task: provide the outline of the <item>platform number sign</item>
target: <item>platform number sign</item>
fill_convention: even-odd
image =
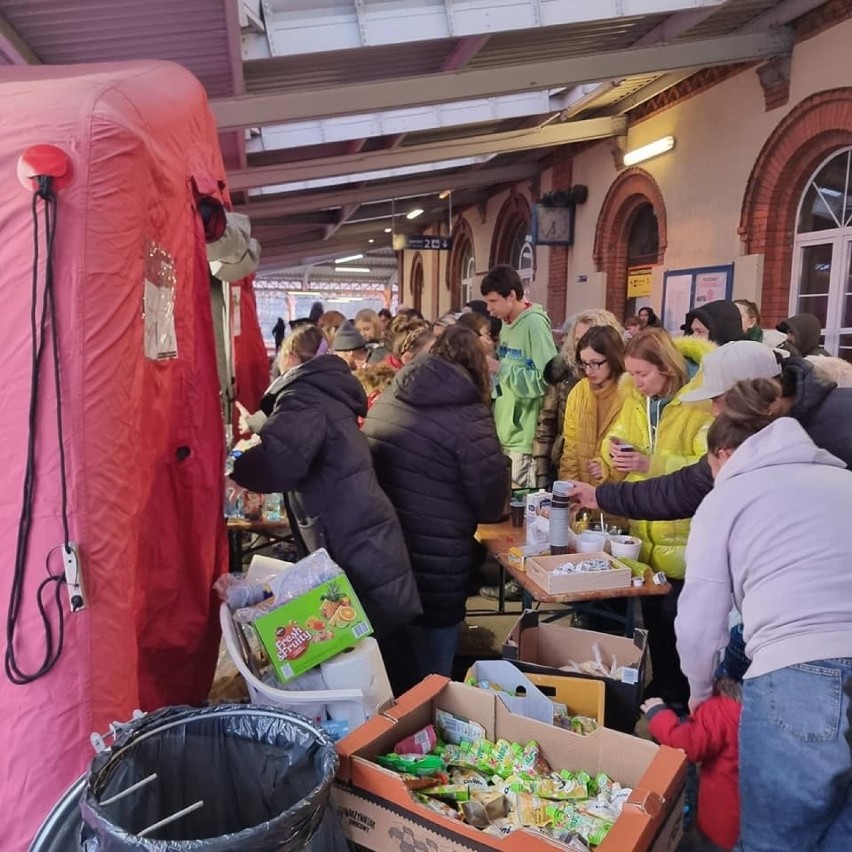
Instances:
[[[448,236],[408,235],[406,242],[406,248],[414,250],[426,250],[449,251],[452,249],[452,237]]]

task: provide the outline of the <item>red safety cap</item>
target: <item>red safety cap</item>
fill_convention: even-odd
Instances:
[[[36,190],[38,186],[37,177],[42,176],[51,176],[54,190],[58,191],[65,187],[70,181],[72,176],[71,162],[67,153],[57,146],[46,144],[39,144],[30,147],[19,157],[17,171],[18,179],[27,190]]]

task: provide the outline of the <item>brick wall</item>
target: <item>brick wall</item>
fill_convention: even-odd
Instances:
[[[546,308],[555,329],[561,326],[565,319],[567,289],[568,247],[556,246],[549,248],[549,259]],[[572,186],[573,164],[573,151],[566,149],[557,153],[552,162],[553,175],[552,186],[554,191],[565,190]]]
[[[852,144],[852,87],[821,92],[802,101],[779,123],[762,148],[746,186],[739,229],[746,254],[761,253],[765,256],[761,301],[762,321],[766,327],[772,327],[788,315],[794,240],[796,231],[798,207],[806,185],[821,162],[834,152]]]

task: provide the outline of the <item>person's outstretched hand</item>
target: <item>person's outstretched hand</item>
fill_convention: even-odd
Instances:
[[[574,506],[589,509],[599,509],[596,497],[596,488],[588,484],[580,482],[575,482],[573,488],[568,492],[568,496]]]

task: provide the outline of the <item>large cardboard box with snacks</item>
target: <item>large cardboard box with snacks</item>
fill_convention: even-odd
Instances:
[[[534,610],[523,613],[510,632],[503,646],[503,658],[510,661],[529,677],[531,674],[543,676],[585,678],[602,682],[605,689],[605,725],[615,730],[632,732],[639,716],[647,661],[647,630],[636,629],[632,638],[612,635],[544,622]],[[597,674],[566,671],[562,668],[572,663],[581,664],[594,660],[596,651],[600,654],[605,665],[616,670],[620,677],[616,679]]]
[[[415,802],[399,775],[374,763],[372,758],[392,751],[395,743],[434,722],[437,708],[477,721],[485,728],[487,738],[523,742],[537,740],[544,758],[555,769],[607,773],[612,779],[634,789],[622,812],[597,852],[674,852],[682,834],[682,797],[686,768],[684,753],[603,728],[584,736],[512,714],[494,693],[450,681],[440,676],[431,676],[399,699],[385,714],[372,718],[337,744],[341,762],[332,795],[348,838],[359,846],[379,852],[423,850],[443,852],[492,849],[507,852],[553,852],[566,847],[536,831],[520,829],[502,837],[488,835],[471,826],[435,812]]]

